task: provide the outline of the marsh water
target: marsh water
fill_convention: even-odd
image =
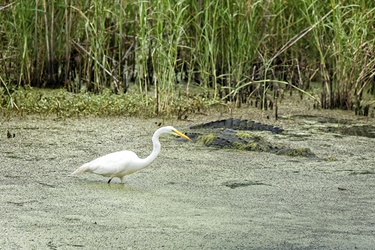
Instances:
[[[323,123],[316,119],[289,116],[276,124],[287,131],[283,134],[272,134],[260,131],[255,132],[275,143],[292,147],[308,147],[316,154],[317,158],[290,157],[269,153],[219,149],[174,140],[172,136],[165,135],[161,139],[162,151],[152,166],[127,177],[125,185],[119,185],[120,179],[114,179],[111,184],[107,184],[107,178],[91,174],[74,177],[68,175],[82,164],[104,154],[125,149],[134,150],[141,158],[146,156],[152,151],[151,138],[160,120],[156,119],[141,120],[134,118],[88,118],[63,120],[41,119],[37,117],[17,118],[1,122],[0,204],[1,222],[0,249],[356,249],[372,249],[375,244],[375,139],[364,136],[349,136],[325,128],[344,125],[336,122]],[[219,118],[215,116],[193,117],[188,121],[163,121],[167,125],[173,125],[182,130],[191,123]],[[354,117],[351,123],[371,125],[373,117],[359,121]]]

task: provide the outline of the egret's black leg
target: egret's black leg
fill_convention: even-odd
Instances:
[[[120,178],[121,180],[121,184],[124,184],[125,182],[125,176],[124,176]]]
[[[111,177],[108,181],[107,183],[110,184],[111,181],[113,177]]]

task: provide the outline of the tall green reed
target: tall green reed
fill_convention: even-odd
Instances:
[[[356,110],[360,108],[364,90],[371,81],[373,81],[375,67],[374,48],[375,37],[373,32],[369,32],[365,27],[370,27],[373,23],[375,4],[370,4],[360,0],[357,4],[343,6],[334,10],[332,23],[333,37],[332,42],[329,48],[333,59],[331,62],[332,66],[335,70],[331,72],[332,76],[332,89],[330,99],[331,107],[335,107],[347,109],[351,109],[355,101]],[[333,6],[336,1],[331,1]]]
[[[319,64],[320,80],[322,83],[322,89],[321,104],[323,108],[331,108],[353,109],[354,101],[361,102],[363,91],[372,80],[374,73],[374,59],[373,55],[374,33],[367,28],[371,26],[374,13],[374,7],[361,1],[355,4],[344,5],[340,2],[332,0],[328,6],[324,5],[322,6],[319,1],[304,2],[305,18],[311,24],[315,22],[326,13],[330,13],[331,17],[323,23],[319,23],[319,27],[312,31],[313,42],[312,44],[320,57],[316,59]]]
[[[374,37],[373,25],[375,4],[364,0],[353,3],[331,0],[326,4],[313,0],[264,1],[256,0],[215,1],[167,0],[154,1],[138,0],[134,1],[118,0],[112,2],[85,0],[59,0],[55,1],[37,0],[31,1],[21,0],[0,9],[0,26],[3,33],[1,47],[3,59],[0,64],[2,77],[10,92],[18,86],[59,87],[63,86],[70,91],[79,92],[84,85],[88,91],[99,93],[110,87],[114,93],[126,92],[132,84],[142,98],[142,105],[153,107],[155,114],[173,114],[179,107],[183,95],[191,96],[191,85],[200,85],[196,93],[215,102],[244,103],[257,94],[265,101],[269,90],[274,86],[281,88],[285,85],[302,93],[306,92],[310,80],[323,82],[321,101],[323,108],[346,108],[359,107],[369,86],[374,75]],[[188,81],[177,84],[180,77],[182,71]]]

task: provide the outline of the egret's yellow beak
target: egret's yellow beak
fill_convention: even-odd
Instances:
[[[180,132],[176,130],[173,130],[174,133],[183,138],[187,140],[191,140],[190,141],[192,140],[187,136]]]

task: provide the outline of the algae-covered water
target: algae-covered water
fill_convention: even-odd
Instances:
[[[106,177],[89,174],[71,178],[69,174],[82,164],[104,154],[125,149],[133,150],[143,158],[151,152],[151,135],[158,128],[154,120],[142,120],[131,118],[90,118],[55,121],[51,119],[41,120],[35,117],[1,121],[0,168],[0,222],[1,228],[0,249],[356,249],[372,249],[375,243],[375,138],[345,136],[316,129],[320,124],[311,122],[291,124],[288,120],[281,125],[288,133],[279,135],[257,132],[272,142],[293,147],[308,147],[317,155],[315,159],[283,156],[275,154],[212,148],[173,140],[172,136],[166,135],[161,138],[162,150],[159,156],[151,166],[128,177],[124,186],[115,178],[110,185]],[[189,122],[166,122],[183,130]],[[7,138],[7,130],[16,137]]]

